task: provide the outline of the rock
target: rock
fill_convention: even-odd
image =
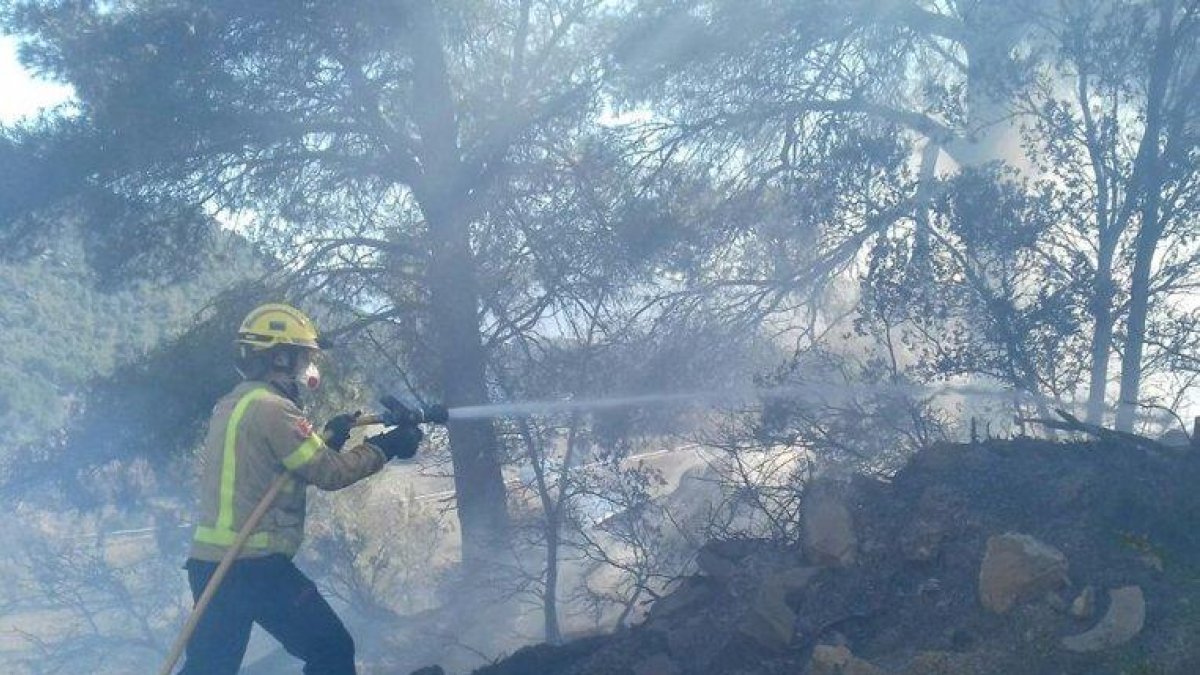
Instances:
[[[1063,647],[1074,652],[1096,652],[1126,643],[1140,633],[1144,625],[1145,617],[1145,601],[1142,589],[1138,586],[1129,586],[1116,589],[1110,591],[1110,604],[1105,614],[1093,628],[1081,634],[1066,637],[1062,641]]]
[[[756,592],[751,606],[738,624],[738,631],[768,650],[783,650],[791,643],[795,630],[796,614],[786,602],[788,594],[805,588],[819,572],[819,568],[805,567],[796,567],[771,574],[762,580]]]
[[[658,653],[635,664],[632,669],[633,675],[680,675],[682,672],[677,664],[675,664],[667,654]]]
[[[817,645],[814,649],[810,662],[808,672],[812,675],[884,675],[884,671],[867,661],[854,656],[846,646]]]
[[[811,567],[792,567],[770,575],[764,587],[768,585],[782,596],[807,588],[814,578],[821,572],[821,568]]]
[[[899,537],[900,550],[906,560],[914,562],[927,562],[937,557],[944,542],[962,533],[966,499],[954,489],[941,485],[936,485],[925,489],[918,500],[916,512],[903,528]]]
[[[795,630],[795,613],[780,600],[759,602],[743,616],[738,625],[738,632],[752,640],[766,650],[781,651],[789,645]]]
[[[735,574],[738,568],[734,562],[718,555],[704,546],[699,551],[696,559],[700,572],[705,575],[721,581],[725,581]]]
[[[1061,551],[1028,535],[1011,533],[989,537],[979,575],[979,593],[982,604],[991,611],[997,613],[1007,613],[1016,603],[1042,596],[1067,584],[1067,560]]]
[[[1085,619],[1091,617],[1095,610],[1095,588],[1089,585],[1083,589],[1070,605],[1070,614],[1076,618],[1081,619]]]
[[[748,547],[748,542],[741,540],[712,540],[704,544],[697,553],[697,564],[702,574],[726,583],[740,569],[742,560],[754,552]]]
[[[707,605],[715,593],[711,581],[703,577],[691,576],[683,579],[678,587],[671,592],[656,600],[651,606],[645,623],[649,624]]]
[[[778,567],[781,561],[768,555],[747,559],[738,573],[725,582],[705,576],[688,577],[670,594],[658,599],[652,606],[643,625],[659,642],[655,649],[644,651],[642,655],[659,653],[665,644],[667,655],[682,673],[701,672],[721,672],[726,665],[737,664],[753,655],[781,652],[789,646],[795,633],[796,614],[788,604],[788,595],[805,588],[822,569],[813,567],[795,567],[793,551],[790,566]]]
[[[845,664],[852,658],[852,654],[846,646],[818,645],[814,647],[809,666],[809,675],[837,675]]]
[[[445,675],[445,671],[438,665],[428,666],[411,672],[410,675]]]
[[[819,565],[836,567],[853,565],[857,556],[858,543],[850,512],[832,487],[827,485],[815,485],[806,491],[803,506],[803,550],[808,559]]]

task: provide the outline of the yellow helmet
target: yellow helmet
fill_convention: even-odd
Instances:
[[[288,305],[276,303],[270,303],[259,306],[249,313],[242,322],[238,330],[238,336],[235,342],[245,350],[252,351],[260,351],[281,345],[292,345],[305,348],[320,349],[319,337],[314,324],[306,315],[297,309]]]

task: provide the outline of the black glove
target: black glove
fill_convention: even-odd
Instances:
[[[339,414],[329,420],[324,426],[323,435],[326,445],[337,451],[341,450],[348,439],[355,422],[361,414],[361,410],[356,412]]]
[[[441,424],[447,424],[449,417],[449,411],[443,404],[432,404],[424,409],[423,415],[426,422]]]
[[[415,455],[420,442],[423,437],[423,432],[416,425],[401,425],[381,434],[368,438],[367,442],[383,451],[387,459],[408,459]]]

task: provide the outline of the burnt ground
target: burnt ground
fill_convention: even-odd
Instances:
[[[919,453],[889,482],[860,477],[837,488],[852,518],[859,549],[853,565],[818,568],[800,549],[764,541],[710,542],[709,559],[727,560],[729,570],[711,562],[657,602],[646,622],[630,630],[555,647],[543,645],[524,649],[501,662],[476,671],[477,675],[542,673],[546,675],[712,673],[772,674],[813,672],[812,655],[815,645],[844,645],[879,671],[834,670],[821,672],[944,673],[1125,673],[1137,675],[1200,673],[1200,458],[1187,450],[1152,450],[1112,443],[1065,443],[1022,439],[936,447]],[[980,566],[990,535],[1024,533],[1060,550],[1067,557],[1069,582],[1057,590],[1022,602],[1003,615],[986,610],[979,600]],[[1137,584],[1146,598],[1146,625],[1132,640],[1094,653],[1078,654],[1063,649],[1060,638],[1088,630],[1106,610],[1108,589]],[[763,587],[785,601],[794,631],[782,641],[766,639],[754,605],[764,599]],[[1090,616],[1076,617],[1067,608],[1086,586],[1095,588],[1097,608]],[[810,570],[798,587],[764,586],[764,579]]]

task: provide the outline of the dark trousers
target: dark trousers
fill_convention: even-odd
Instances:
[[[303,672],[308,675],[342,675],[355,673],[353,640],[339,618],[318,591],[314,583],[284,555],[273,555],[260,558],[241,559],[235,562],[198,624],[187,646],[185,663],[180,675],[220,675],[237,673],[248,643],[253,623],[257,623],[282,644],[286,651],[305,662]],[[194,599],[198,599],[216,568],[216,563],[189,559],[185,566]]]

